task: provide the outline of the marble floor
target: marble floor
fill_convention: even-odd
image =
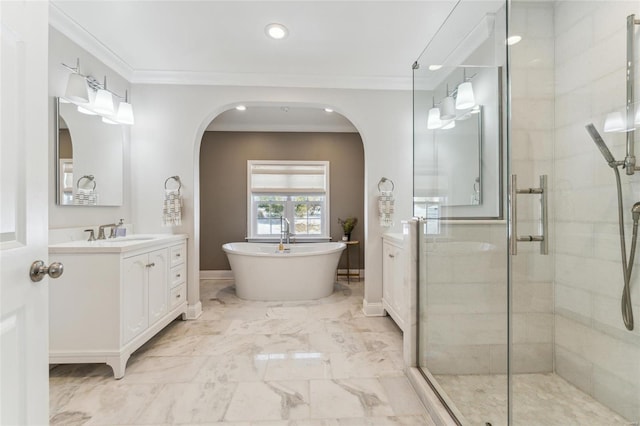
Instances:
[[[194,424],[249,426],[281,426],[285,425],[336,426],[434,425],[403,373],[401,350],[401,332],[389,317],[365,317],[362,313],[363,283],[337,283],[334,294],[321,300],[309,302],[249,302],[236,297],[232,281],[202,280],[201,297],[204,313],[197,321],[176,320],[136,352],[129,360],[124,378],[115,380],[109,367],[103,364],[58,365],[50,370],[50,420],[53,425],[146,425]]]
[[[513,424],[531,426],[627,426],[632,424],[555,374],[518,374],[513,377]],[[436,379],[458,408],[470,425],[484,425],[488,422],[493,426],[502,426],[507,424],[507,377],[503,375],[437,375]]]

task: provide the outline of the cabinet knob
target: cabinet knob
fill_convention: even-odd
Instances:
[[[153,262],[151,263],[146,265],[146,267],[154,267],[155,265],[155,263]]]
[[[177,274],[176,277],[176,278],[180,278],[181,276],[181,274]]]
[[[388,254],[388,257],[392,258],[396,257],[392,254]]]

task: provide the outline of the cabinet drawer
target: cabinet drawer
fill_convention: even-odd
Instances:
[[[186,266],[183,262],[183,264],[171,268],[170,275],[170,287],[173,288],[186,281]]]
[[[186,301],[186,282],[170,290],[170,297],[169,308],[170,310],[174,308],[180,304]]]
[[[170,248],[170,264],[172,267],[181,264],[185,262],[186,256],[186,244],[180,244]]]

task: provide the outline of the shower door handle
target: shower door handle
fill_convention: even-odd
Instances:
[[[510,251],[512,255],[517,255],[517,242],[540,242],[540,252],[543,256],[548,254],[548,198],[547,175],[540,175],[540,187],[536,188],[517,189],[517,175],[513,174],[511,177],[510,196],[509,241]],[[541,196],[540,201],[540,235],[533,235],[519,236],[517,230],[517,194],[538,194]]]

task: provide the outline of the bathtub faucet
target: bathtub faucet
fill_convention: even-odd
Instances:
[[[285,244],[290,244],[290,235],[291,237],[290,228],[290,223],[288,219],[287,218],[281,217],[281,229],[280,240],[280,244],[287,243]]]

